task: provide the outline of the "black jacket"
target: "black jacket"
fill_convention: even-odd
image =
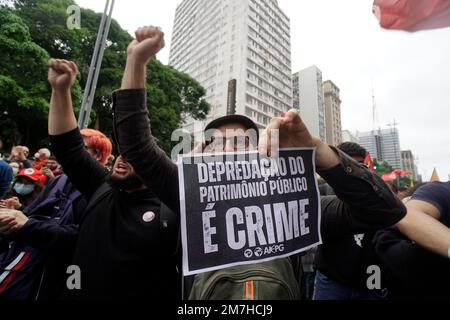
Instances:
[[[15,283],[10,286],[9,293],[5,295],[7,300],[8,295],[14,299],[53,300],[59,298],[65,286],[66,280],[66,269],[71,263],[78,234],[78,224],[86,206],[87,202],[64,175],[51,181],[37,199],[24,210],[24,214],[28,216],[29,220],[20,230],[12,235],[9,240],[13,241],[8,254],[12,255],[16,250],[31,252],[31,258],[25,262],[30,266],[25,266],[21,269],[22,275],[13,279]]]
[[[322,210],[321,229],[323,241],[334,241],[343,237],[375,230],[393,225],[402,219],[406,213],[405,207],[394,195],[383,181],[364,166],[355,161],[342,152],[334,148],[333,150],[340,156],[340,164],[333,168],[318,172],[335,191],[337,196],[323,197],[321,201]],[[113,94],[113,101],[115,117],[114,123],[116,139],[119,145],[120,152],[148,186],[153,188],[160,199],[175,212],[179,213],[179,187],[177,166],[157,145],[151,133],[146,102],[146,90],[120,90]]]
[[[63,135],[49,137],[56,156],[74,185],[87,199],[98,198],[94,205],[89,204],[80,224],[78,238],[72,263],[80,268],[81,274],[81,290],[67,290],[66,296],[70,299],[97,300],[151,300],[176,299],[180,297],[180,288],[176,266],[175,247],[169,249],[166,243],[166,236],[163,227],[161,203],[152,191],[148,189],[132,193],[110,187],[108,183],[108,171],[88,154],[84,147],[82,136],[78,128]],[[168,238],[172,239],[177,237],[178,223],[176,216],[171,216],[169,223],[175,232]],[[106,184],[106,191],[97,196]]]
[[[377,232],[373,240],[374,249],[379,257],[385,276],[390,299],[450,299],[450,260],[427,250],[414,243],[394,228],[388,228],[388,229]]]

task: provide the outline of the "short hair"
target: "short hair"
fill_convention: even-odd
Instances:
[[[86,141],[86,145],[90,148],[95,149],[99,153],[101,158],[99,162],[104,165],[107,163],[108,159],[112,152],[112,144],[110,140],[104,134],[99,131],[92,129],[84,129],[80,131],[82,136]]]
[[[39,149],[38,153],[41,153],[45,155],[47,159],[48,158],[51,156],[51,153],[49,149],[45,148],[40,148],[42,149]]]
[[[359,156],[360,157],[365,158],[367,154],[367,150],[359,144],[351,142],[347,142],[340,144],[337,148],[345,153],[351,157]]]

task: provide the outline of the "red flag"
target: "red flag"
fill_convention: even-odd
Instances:
[[[364,164],[374,173],[376,173],[376,170],[375,170],[373,161],[371,157],[370,152],[367,152],[366,158],[364,160]]]
[[[400,170],[396,170],[391,173],[394,174],[398,176],[407,176],[414,175],[410,172],[404,172]]]
[[[382,180],[386,182],[395,181],[397,178],[397,176],[394,172],[390,174],[386,174],[382,175]]]
[[[412,32],[422,30],[450,27],[450,0],[374,0],[373,8],[373,12],[380,22],[381,27],[387,29],[395,29],[408,31]]]

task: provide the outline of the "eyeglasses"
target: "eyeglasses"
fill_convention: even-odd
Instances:
[[[234,151],[248,151],[252,145],[248,136],[232,136],[228,137],[218,136],[211,136],[211,142],[207,145],[206,150],[211,151],[227,151],[227,146],[231,146]]]

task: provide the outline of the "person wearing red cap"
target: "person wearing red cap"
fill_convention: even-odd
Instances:
[[[42,192],[44,190],[47,179],[45,175],[39,170],[31,168],[27,168],[20,171],[18,174],[10,192],[6,198],[5,196],[5,200],[0,203],[0,207],[14,209],[18,210],[27,206],[33,202]]]

